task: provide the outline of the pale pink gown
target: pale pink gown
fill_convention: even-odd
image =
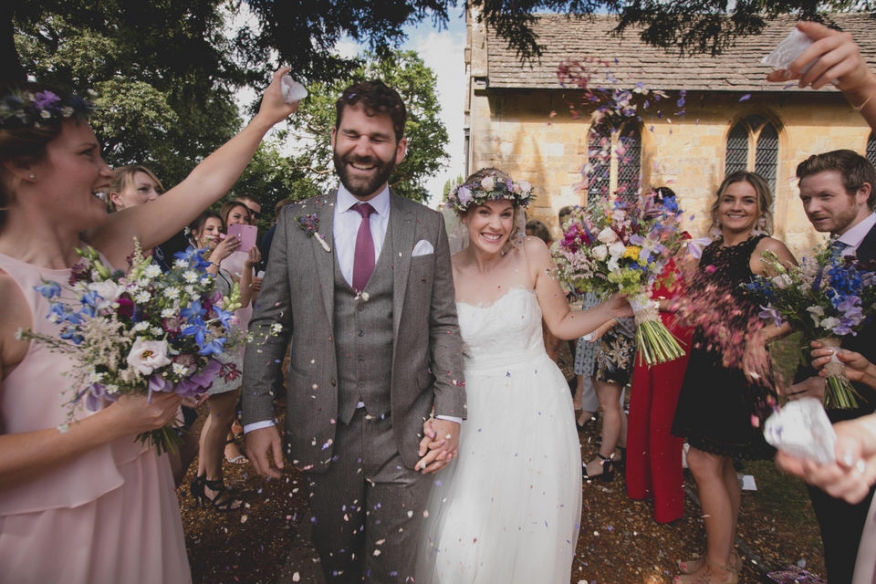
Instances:
[[[133,435],[93,449],[18,486],[0,490],[0,581],[19,584],[57,582],[68,584],[136,583],[140,584],[189,583],[191,578],[177,498],[167,456],[157,456],[154,448],[142,447]],[[32,342],[25,358],[3,381],[0,390],[0,433],[11,434],[56,427],[65,421],[68,381],[61,375],[71,365],[67,357],[49,351],[45,345]],[[32,328],[37,332],[56,335],[59,329],[46,319],[50,304],[33,288],[48,279],[66,287],[71,270],[45,270],[0,254],[0,267],[19,284],[33,315]],[[80,418],[91,414],[82,412]]]

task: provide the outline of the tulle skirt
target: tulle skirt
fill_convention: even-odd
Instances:
[[[430,499],[417,569],[417,584],[512,583],[568,583],[580,525],[581,501],[581,456],[570,392],[563,374],[541,349],[525,360],[515,359],[511,365],[466,368],[468,419],[463,423],[458,458],[436,476]]]

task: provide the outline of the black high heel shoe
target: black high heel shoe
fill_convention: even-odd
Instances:
[[[208,480],[203,476],[197,476],[190,484],[190,491],[193,498],[201,509],[208,503],[218,512],[226,512],[236,510],[242,507],[244,501],[231,495],[225,486],[223,480]],[[206,488],[216,493],[212,498],[206,494]]]
[[[619,447],[618,445],[617,450],[619,454],[613,462],[615,467],[625,473],[625,466],[627,455],[627,449],[624,447]]]
[[[207,500],[204,485],[205,477],[197,476],[190,482],[190,493],[193,499],[199,508],[202,508]]]
[[[608,457],[602,455],[597,453],[598,458],[601,459],[602,473],[591,476],[588,473],[586,463],[582,465],[582,477],[584,481],[591,482],[594,480],[600,479],[604,482],[611,482],[614,477],[613,455]]]

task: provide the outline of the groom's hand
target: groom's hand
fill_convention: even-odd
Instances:
[[[280,472],[284,466],[281,437],[275,425],[251,431],[245,437],[246,453],[257,473],[268,478],[280,478]]]
[[[458,453],[460,424],[455,422],[436,418],[428,418],[424,424],[424,436],[420,443],[419,452],[420,458],[414,469],[425,474],[435,473],[443,469]]]

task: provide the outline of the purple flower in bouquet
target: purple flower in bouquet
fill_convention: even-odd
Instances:
[[[800,331],[807,342],[819,340],[826,346],[839,346],[841,337],[855,335],[876,313],[876,275],[866,267],[850,258],[843,258],[828,245],[816,250],[814,258],[805,258],[798,267],[785,268],[771,252],[765,252],[761,261],[765,263],[771,276],[758,276],[746,288],[771,312],[770,317],[775,322],[787,323],[795,330]],[[839,409],[857,407],[856,393],[845,375],[842,363],[828,363],[827,370],[827,390],[824,397],[825,406]]]
[[[660,320],[656,306],[650,299],[651,290],[669,261],[681,247],[685,236],[679,225],[680,211],[657,213],[646,205],[647,195],[633,199],[598,200],[583,208],[576,208],[566,223],[566,233],[554,248],[558,278],[579,294],[589,292],[602,296],[618,292],[627,295],[636,315],[636,334],[640,357],[650,364],[665,362],[682,356],[684,352],[676,340]]]
[[[173,392],[185,397],[196,396],[206,391],[222,370],[222,364],[214,357],[243,342],[243,335],[229,328],[230,315],[239,304],[239,291],[234,285],[228,297],[216,296],[211,275],[203,270],[207,264],[196,249],[178,254],[171,270],[164,273],[141,253],[137,242],[128,273],[110,269],[92,248],[79,250],[82,266],[73,271],[72,286],[68,291],[47,283],[37,289],[50,301],[49,318],[59,326],[58,337],[23,331],[21,337],[47,344],[51,350],[71,355],[74,366],[67,374],[73,385],[68,417],[74,420],[80,403],[90,410],[96,410],[124,395],[151,395],[155,392]],[[158,430],[138,436],[139,440],[153,444],[160,452],[175,448],[180,439],[172,424]]]

